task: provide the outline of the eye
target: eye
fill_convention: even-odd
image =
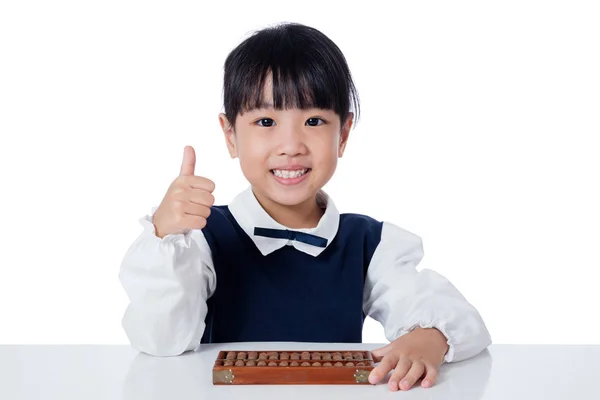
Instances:
[[[262,118],[257,121],[257,124],[258,122],[259,126],[263,126],[270,127],[274,122],[275,121],[270,118]],[[266,124],[261,124],[261,123],[265,123]]]
[[[312,117],[314,118],[310,118],[307,120],[307,124],[310,126],[319,126],[318,121],[322,121],[323,124],[326,122],[320,118]]]

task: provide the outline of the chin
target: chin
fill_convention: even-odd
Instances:
[[[273,201],[279,204],[287,206],[295,206],[303,203],[311,199],[316,195],[316,191],[299,190],[289,189],[280,189],[276,190],[270,190],[266,193],[269,198]]]

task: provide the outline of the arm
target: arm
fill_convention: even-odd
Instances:
[[[387,339],[392,342],[401,336],[419,327],[426,328],[437,328],[446,337],[449,348],[444,358],[445,362],[458,361],[475,356],[491,344],[491,338],[479,313],[446,278],[430,270],[417,271],[416,267],[423,257],[422,239],[414,234],[392,224],[383,222],[381,241],[372,257],[367,273],[364,290],[364,312],[383,325]]]
[[[207,309],[206,301],[216,288],[216,276],[214,271],[210,249],[201,230],[191,230],[184,234],[168,235],[161,239],[155,235],[155,229],[150,215],[139,220],[145,229],[129,248],[122,262],[119,278],[130,300],[122,321],[123,327],[133,348],[145,353],[157,356],[167,356],[178,355],[197,347],[204,332]]]

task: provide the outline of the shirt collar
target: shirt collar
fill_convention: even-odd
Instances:
[[[267,255],[274,251],[279,249],[286,245],[292,245],[298,250],[313,256],[318,256],[325,248],[311,245],[296,241],[257,236],[254,235],[254,228],[259,227],[275,229],[288,229],[312,234],[327,239],[327,246],[329,246],[337,232],[339,224],[339,213],[330,197],[321,189],[317,194],[317,202],[325,211],[317,226],[313,228],[292,229],[276,222],[262,207],[256,198],[250,186],[235,197],[228,207],[233,216],[244,231],[251,239],[263,255]]]

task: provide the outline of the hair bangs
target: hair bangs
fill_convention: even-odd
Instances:
[[[263,66],[263,70],[256,77],[250,76],[241,93],[240,105],[241,113],[261,108],[273,108],[278,110],[295,108],[304,109],[314,108],[339,110],[341,105],[333,92],[329,88],[326,77],[315,75],[295,66],[271,64]]]

